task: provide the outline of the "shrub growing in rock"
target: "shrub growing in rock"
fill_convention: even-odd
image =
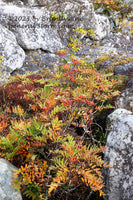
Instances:
[[[24,188],[25,194],[33,199],[71,199],[85,199],[91,191],[98,191],[100,196],[104,194],[102,190],[104,186],[101,171],[102,167],[110,167],[101,159],[101,153],[106,148],[94,145],[95,141],[91,128],[94,122],[95,114],[105,109],[111,108],[110,100],[120,93],[116,90],[116,85],[121,82],[113,79],[111,74],[99,73],[94,64],[89,64],[81,60],[77,60],[71,56],[69,62],[66,61],[58,68],[57,72],[52,73],[48,70],[38,75],[27,73],[23,75],[18,75],[10,78],[9,82],[0,89],[0,134],[0,148],[1,156],[9,160],[19,168],[15,175],[18,179],[13,182],[15,187],[19,189]],[[63,55],[65,54],[63,50]]]

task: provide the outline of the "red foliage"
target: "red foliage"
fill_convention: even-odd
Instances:
[[[2,86],[0,89],[0,104],[2,105],[6,103],[10,103],[10,105],[16,105],[20,104],[23,107],[25,104],[25,100],[28,104],[28,99],[26,99],[26,90],[33,91],[37,88],[41,88],[45,85],[35,82],[35,80],[39,80],[41,77],[41,75],[36,75],[32,74],[34,75],[29,75],[25,78],[27,78],[32,82],[26,83],[25,84],[21,78],[22,77],[16,76],[14,77],[18,79],[17,80],[13,82],[9,83],[5,86]],[[29,104],[31,101],[31,99],[29,99]]]
[[[65,106],[73,105],[71,104],[75,101],[73,100],[68,100],[64,102],[63,105],[63,106],[67,107]]]
[[[62,56],[66,55],[66,52],[57,52],[56,55]]]
[[[70,162],[73,163],[77,162],[78,160],[76,156],[74,156],[70,158]]]
[[[64,74],[65,77],[70,81],[75,82],[76,81],[76,77],[73,75],[75,75],[73,71],[69,71],[69,72]]]
[[[72,59],[73,64],[76,65],[80,65],[82,63],[76,59]]]
[[[62,70],[63,69],[67,71],[71,70],[70,69],[70,65],[66,64],[62,66]]]

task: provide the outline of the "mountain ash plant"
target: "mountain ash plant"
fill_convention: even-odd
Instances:
[[[15,188],[22,189],[25,195],[33,200],[46,199],[73,199],[85,199],[91,191],[97,191],[100,196],[104,195],[102,188],[104,187],[103,179],[101,171],[103,167],[110,167],[102,159],[101,154],[106,148],[100,145],[96,146],[92,129],[96,113],[100,113],[104,109],[112,108],[111,99],[120,94],[116,87],[121,81],[114,80],[111,73],[107,74],[101,73],[97,70],[95,65],[86,63],[83,59],[78,61],[71,54],[68,61],[62,58],[66,53],[64,50],[57,53],[62,59],[62,63],[56,72],[51,72],[50,70],[46,70],[40,74],[27,73],[23,75],[14,76],[9,79],[8,83],[1,87],[0,92],[0,151],[1,156],[8,160],[19,168],[15,173],[16,178],[13,182]]]

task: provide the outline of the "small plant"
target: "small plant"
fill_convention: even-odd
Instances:
[[[95,33],[94,33],[93,29],[88,29],[87,34],[88,32],[88,34],[92,39],[96,39]]]
[[[128,22],[126,23],[127,22],[123,22],[123,27],[122,32],[127,35],[131,38],[132,38],[133,32],[133,21]]]
[[[88,32],[80,27],[77,27],[74,31],[78,32],[79,33],[82,35],[86,34]]]
[[[56,54],[57,55],[62,56],[66,55],[66,53],[65,49],[61,49],[63,50],[59,50]]]
[[[61,20],[66,19],[66,14],[64,13],[60,13],[59,18]]]
[[[56,13],[52,13],[50,17],[51,20],[58,20],[59,18],[59,17]]]
[[[75,39],[71,37],[69,39],[70,42],[68,44],[68,48],[70,48],[75,52],[80,51],[80,48],[79,48],[81,44],[81,43],[77,38]]]

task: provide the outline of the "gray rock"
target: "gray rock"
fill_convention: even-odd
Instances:
[[[25,54],[22,48],[18,45],[14,34],[6,28],[1,25],[0,26],[0,55],[4,56],[4,61],[0,64],[2,64],[2,67],[1,71],[5,72],[7,76],[14,70],[17,68],[21,68],[23,64],[25,58]]]
[[[118,99],[116,103],[116,107],[119,108],[130,109],[133,113],[133,80],[131,79],[128,83],[126,88],[122,93],[120,97]]]
[[[117,49],[117,42],[121,41],[121,37],[124,38],[122,43],[124,43],[123,45],[128,42],[125,37],[119,34],[113,34],[111,33],[108,38],[105,39],[100,42],[101,41],[94,41],[88,38],[86,40],[85,38],[82,40],[83,44],[80,48],[80,51],[76,52],[75,58],[78,60],[84,57],[86,62],[91,63],[93,60],[99,68],[107,68],[111,66],[113,62],[118,62],[118,61],[123,59],[123,57],[127,57],[125,52],[123,52],[123,48],[120,48],[120,45]],[[26,53],[26,59],[23,65],[22,70],[18,70],[21,71],[25,72],[26,70],[30,71],[31,70],[35,67],[39,66],[38,68],[50,67],[51,69],[55,67],[56,68],[60,64],[59,60],[61,60],[59,56],[53,54],[47,53],[41,50],[37,50],[33,51],[28,51],[28,53]],[[130,63],[122,65],[121,66],[125,66],[123,67],[124,73],[125,71],[129,71],[128,72],[133,69],[131,65],[130,70],[128,68],[132,63],[131,61]],[[122,75],[122,71],[120,71],[120,65],[113,69],[115,73],[115,69],[117,69]],[[130,43],[128,43],[128,52],[129,54],[132,47],[131,47]],[[62,58],[64,58],[69,61],[68,55],[66,55]],[[69,49],[66,50],[70,53],[74,53]],[[107,61],[103,59],[107,57]],[[51,63],[55,64],[51,66],[50,62]]]
[[[36,49],[42,49],[51,52],[56,52],[63,47],[62,43],[58,35],[56,30],[51,28],[50,25],[49,21],[50,17],[49,18],[49,13],[46,9],[42,11],[40,9],[36,8],[29,8],[13,5],[9,5],[5,4],[0,6],[0,21],[3,26],[5,26],[15,34],[18,43],[23,49],[27,49],[31,50]]]
[[[101,45],[105,46],[105,45],[109,47],[111,46],[117,49],[119,53],[120,52],[124,54],[124,55],[129,54],[126,56],[133,56],[133,46],[129,38],[129,37],[126,36],[119,32],[120,33],[110,33],[109,37],[104,38],[101,42]]]
[[[98,40],[100,40],[108,35],[110,31],[110,26],[108,18],[106,17],[95,14],[94,10],[93,5],[90,0],[74,0],[76,1],[70,0],[63,0],[57,1],[59,0],[52,0],[54,1],[47,0],[47,8],[50,12],[51,13],[56,13],[59,15],[60,13],[64,13],[66,16],[65,20],[58,21],[54,22],[59,28],[61,38],[65,40],[67,38],[75,36],[76,37],[78,36],[73,29],[80,27],[84,29],[93,29],[95,35],[95,39]],[[81,37],[82,38],[87,35],[86,34]]]
[[[118,108],[122,108],[131,110],[133,113],[133,60],[132,62],[133,58],[133,47],[132,43],[128,43],[126,40],[127,46],[127,51],[128,55],[132,58],[128,58],[131,59],[131,62],[124,64],[124,63],[115,67],[114,72],[114,74],[118,74],[127,75],[129,78],[130,79],[128,83],[127,82],[127,86],[118,99],[116,103],[116,107]]]
[[[127,87],[128,89],[133,87],[133,72],[132,74],[130,73],[132,75],[130,80],[128,82]]]
[[[45,68],[48,68],[52,70],[50,71],[54,71],[58,69],[57,68],[60,64],[60,59],[58,55],[47,53],[41,50],[38,50],[34,51],[30,51],[26,52],[26,55],[25,60],[23,64],[23,67],[21,69],[17,69],[13,71],[12,75],[19,74],[17,73],[22,74],[23,74],[27,71],[33,72],[34,71],[38,71],[45,70]]]
[[[74,1],[70,0],[61,1],[55,0],[46,0],[45,2],[41,0],[31,0],[33,1],[25,0],[21,1],[9,0],[5,0],[6,4],[0,4],[0,22],[9,29],[13,32],[16,37],[18,44],[25,50],[26,54],[26,58],[23,64],[22,70],[18,70],[22,72],[29,71],[34,71],[37,69],[46,68],[44,67],[56,68],[59,63],[59,57],[53,54],[67,45],[68,39],[70,36],[79,38],[83,42],[83,46],[81,47],[81,51],[76,53],[76,59],[82,58],[82,56],[86,56],[86,62],[96,61],[95,62],[99,68],[109,68],[115,60],[116,63],[118,55],[120,60],[128,55],[133,57],[133,47],[130,41],[126,37],[121,34],[117,34],[109,33],[109,23],[106,17],[95,14],[92,3],[88,0],[78,0]],[[120,73],[125,75],[129,74],[132,69],[132,62],[125,64],[119,64],[114,70],[114,74]],[[90,35],[86,34],[82,36],[79,34],[73,31],[73,29],[78,27],[82,27],[84,29],[90,29],[92,28],[95,34],[95,39]],[[64,20],[50,20],[50,15],[55,12],[58,16],[62,13],[65,13],[66,17]],[[33,54],[37,52],[38,58],[27,54],[27,50],[32,52]],[[108,56],[108,60],[104,60],[103,58]],[[103,61],[98,62],[101,58]],[[38,62],[35,60],[38,59]],[[69,57],[65,57],[66,59]],[[16,68],[14,65],[14,69]]]
[[[116,68],[115,66],[114,73],[115,75],[118,74],[124,75],[128,76],[133,75],[133,61],[131,62],[117,66]]]
[[[5,159],[0,158],[0,200],[22,200],[21,193],[14,189],[12,185],[12,182],[13,170],[16,170],[16,168],[11,164],[7,161],[3,160]]]
[[[118,109],[117,109],[114,111],[109,115],[108,114],[107,121],[107,130],[110,131],[111,131],[114,125],[114,123],[119,116],[123,115],[127,115],[132,114],[132,112],[125,109],[120,108]]]
[[[132,69],[133,50],[133,46],[131,42],[129,41],[127,37],[119,33],[119,34],[114,33],[110,33],[109,36],[100,41],[94,41],[86,39],[87,40],[83,39],[82,41],[83,43],[83,47],[79,48],[82,50],[75,55],[81,56],[85,55],[88,58],[98,63],[100,59],[108,56],[109,57],[100,62],[101,66],[105,68],[111,66],[113,62],[114,63],[113,66],[117,65],[114,69],[114,74],[118,73],[122,74],[122,72],[125,76],[125,71],[127,75]],[[121,60],[123,60],[128,57],[128,56],[132,58],[129,59],[129,63],[125,64],[119,64]],[[125,66],[125,70],[124,68]]]
[[[114,75],[119,74],[128,76],[131,75],[131,74],[133,70],[133,46],[130,40],[125,36],[120,33],[116,34],[117,33],[110,33],[109,37],[104,38],[100,43],[99,47],[94,48],[94,50],[89,50],[94,52],[95,53],[91,55],[93,55],[94,59],[96,58],[96,61],[95,61],[98,65],[99,62],[99,67],[102,68],[107,68],[111,66],[112,66],[114,70]],[[104,57],[105,57],[108,56],[108,57],[105,61]],[[101,61],[102,59],[103,56],[103,61]]]
[[[2,1],[8,4],[21,5],[30,5],[28,6],[37,5],[44,5],[44,2],[46,1],[42,0],[16,0],[18,1],[14,0],[4,0]]]
[[[114,123],[112,130],[109,134],[107,139],[105,155],[105,161],[107,161],[111,166],[112,164],[112,168],[104,170],[105,182],[105,191],[104,191],[107,195],[103,198],[106,200],[132,200],[133,198],[133,146],[133,115],[124,114],[119,116],[118,117]]]
[[[1,0],[0,1],[0,5],[4,4],[5,3]]]
[[[75,33],[74,29],[78,27],[82,27],[84,29],[93,29],[95,35],[95,39],[100,40],[109,34],[110,30],[110,26],[108,18],[95,14],[92,3],[88,0],[75,0],[77,1],[67,0],[63,1],[63,0],[58,1],[58,0],[51,1],[47,0],[44,7],[40,8],[37,6],[34,7],[34,5],[31,7],[18,6],[10,4],[0,5],[0,20],[3,25],[7,27],[12,31],[13,31],[16,36],[18,43],[25,49],[37,49],[41,48],[50,52],[54,52],[62,48],[62,44],[60,38],[65,42],[68,41],[69,37],[74,35],[75,37],[79,35]],[[59,17],[63,13],[66,15],[65,19],[60,18],[59,20],[50,20],[51,13],[56,13]],[[92,37],[89,34],[88,37]],[[83,37],[85,36],[80,36]]]

